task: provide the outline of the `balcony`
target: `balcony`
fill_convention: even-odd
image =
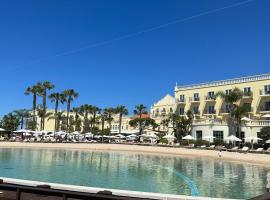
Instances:
[[[216,114],[216,110],[205,110],[204,113],[204,115],[215,115]]]
[[[230,113],[229,109],[227,108],[221,108],[220,112],[222,115],[226,115]]]
[[[193,110],[192,114],[193,112],[193,115],[200,115],[200,111],[198,110]]]
[[[177,100],[177,103],[180,104],[185,104],[186,103],[186,99],[185,98],[181,98]]]
[[[265,112],[267,113],[270,112],[270,107],[268,106],[261,106],[260,108],[260,112],[262,113],[266,113]]]
[[[200,100],[200,98],[198,97],[190,97],[189,100],[191,102],[199,102]]]
[[[251,91],[249,92],[243,92],[243,98],[252,98],[253,94]]]
[[[205,101],[215,101],[216,99],[216,97],[214,96],[205,96]]]
[[[270,90],[260,90],[260,96],[270,96]]]

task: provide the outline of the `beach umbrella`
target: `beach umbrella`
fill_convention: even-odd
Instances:
[[[239,142],[243,141],[239,138],[233,135],[228,136],[226,139],[225,137],[225,141],[233,142],[233,145],[235,145],[235,142]]]
[[[266,114],[261,117],[265,118],[270,118],[270,114]]]
[[[270,139],[265,142],[265,143],[269,144],[270,143]]]
[[[188,144],[189,144],[189,140],[195,140],[195,138],[194,137],[190,135],[187,135],[181,139],[188,140]]]
[[[76,135],[80,135],[80,132],[76,131],[73,132],[69,134]]]
[[[152,133],[148,135],[147,136],[147,137],[152,138],[158,138],[158,136],[156,134]]]
[[[120,134],[116,134],[118,135],[115,135],[115,137],[123,139],[121,138],[125,138],[125,136]]]
[[[0,132],[5,131],[5,129],[1,128],[0,127]]]
[[[211,141],[211,140],[216,138],[216,137],[209,135],[208,136],[204,136],[203,139],[209,140],[209,146]]]
[[[14,133],[27,133],[32,132],[30,130],[22,129],[18,130],[12,132]]]
[[[246,121],[247,122],[251,121],[251,119],[247,117],[243,117],[242,119],[241,117],[241,121]]]
[[[137,137],[137,135],[133,134],[129,135],[126,137]]]
[[[263,139],[260,138],[255,136],[252,136],[244,138],[246,140],[251,141],[252,148],[253,150],[253,146],[254,140],[258,140],[256,141],[261,140]]]
[[[167,139],[175,139],[176,137],[172,135],[165,135],[167,136],[163,136],[162,138]]]
[[[235,136],[233,135],[231,135],[226,138],[225,139],[226,141],[237,142],[241,142],[242,140]]]

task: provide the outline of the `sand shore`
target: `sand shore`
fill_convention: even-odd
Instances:
[[[147,146],[135,145],[113,144],[94,144],[84,143],[86,144],[78,143],[79,144],[73,143],[30,143],[8,142],[0,142],[0,148],[43,148],[66,149],[94,150],[103,151],[116,151],[129,152],[142,153],[164,155],[175,156],[179,156],[204,157],[210,159],[220,159],[237,162],[244,162],[252,164],[268,166],[270,167],[270,154],[265,154],[243,153],[231,152],[223,151],[221,159],[218,156],[218,151],[212,150],[189,149],[183,148],[173,148],[167,147]]]

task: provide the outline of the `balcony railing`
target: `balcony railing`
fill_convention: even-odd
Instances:
[[[270,111],[270,107],[262,106],[260,108],[261,113],[262,112],[266,112]]]
[[[230,113],[230,110],[227,108],[221,108],[220,113]]]
[[[211,100],[215,101],[216,99],[216,97],[214,96],[206,96],[205,99],[206,100],[208,101]]]
[[[260,90],[260,95],[263,96],[268,96],[269,95],[270,97],[270,90]]]
[[[211,115],[212,114],[216,114],[216,110],[206,110],[205,109],[204,114]]]
[[[195,115],[199,115],[200,113],[200,111],[198,110],[193,110],[192,114],[193,113]]]
[[[184,99],[180,98],[180,100],[179,98],[177,102],[180,103],[185,103],[186,101],[184,97]]]
[[[199,102],[200,101],[200,97],[191,97],[189,98],[190,102]]]
[[[246,98],[254,96],[252,95],[254,94],[250,91],[251,92],[243,92],[243,97]]]

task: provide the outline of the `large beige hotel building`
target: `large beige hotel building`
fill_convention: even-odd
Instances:
[[[266,114],[270,114],[270,74],[259,75],[239,78],[217,81],[189,85],[175,86],[175,96],[166,95],[165,97],[151,107],[151,116],[159,122],[163,119],[166,118],[169,113],[175,113],[184,116],[188,110],[192,111],[194,115],[194,120],[192,128],[192,134],[195,138],[200,139],[206,136],[213,136],[219,139],[223,139],[227,137],[229,133],[227,124],[228,110],[228,105],[219,97],[216,98],[216,93],[222,91],[228,94],[234,88],[238,88],[243,91],[244,95],[239,104],[245,104],[248,106],[249,110],[246,117],[251,120],[243,121],[242,124],[241,133],[237,136],[241,138],[252,136],[256,136],[262,127],[266,126],[270,126],[270,121]]]

